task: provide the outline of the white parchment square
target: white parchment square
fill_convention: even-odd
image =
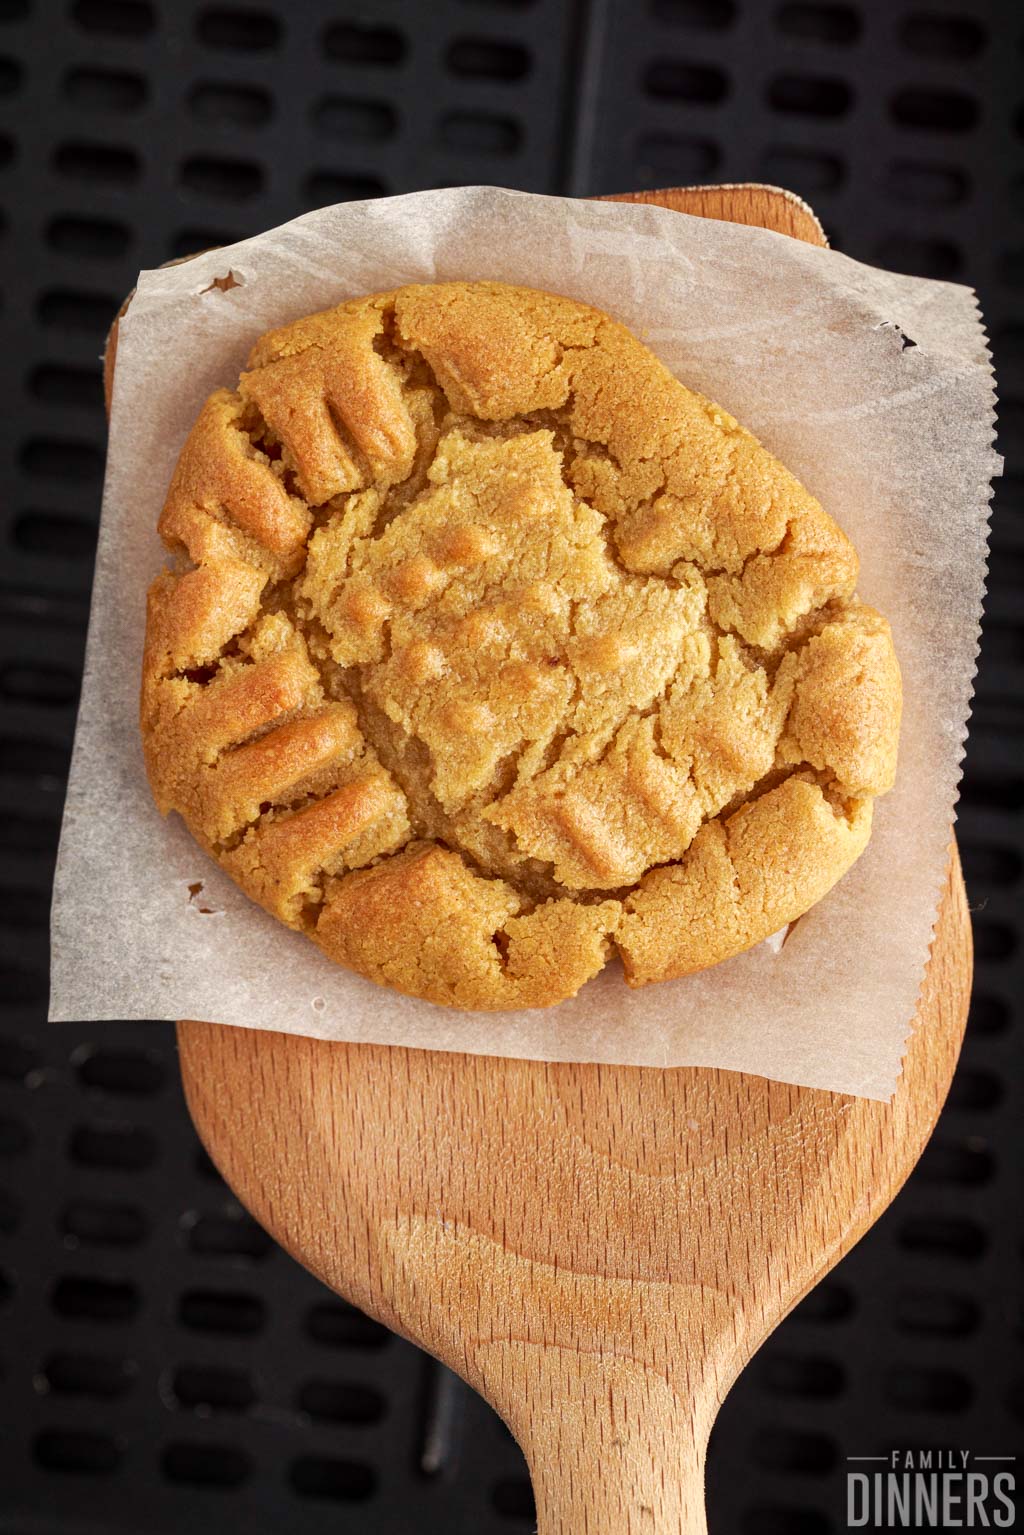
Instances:
[[[994,391],[985,339],[973,293],[963,287],[886,273],[767,231],[696,218],[653,207],[541,197],[493,188],[464,188],[331,207],[181,266],[145,273],[120,328],[110,441],[84,684],[56,875],[52,921],[51,1019],[194,1018],[343,1039],[537,1058],[661,1066],[714,1065],[884,1100],[892,1094],[921,981],[944,873],[975,663],[984,576],[990,482],[1000,465],[992,447]],[[798,923],[779,953],[765,945],[696,976],[630,992],[614,965],[571,1001],[548,1010],[468,1014],[403,997],[347,973],[254,906],[200,850],[176,817],[162,821],[149,798],[138,735],[137,704],[146,588],[165,558],[154,530],[171,472],[190,424],[211,388],[233,383],[254,339],[267,328],[357,295],[405,283],[459,278],[505,280],[548,289],[596,304],[631,326],[684,382],[724,405],[802,479],[854,541],[861,558],[860,595],[889,616],[904,678],[905,708],[897,788],[878,805],[870,848],[831,894]],[[189,900],[188,885],[200,880],[207,914]],[[240,284],[225,291],[209,285],[230,269]]]

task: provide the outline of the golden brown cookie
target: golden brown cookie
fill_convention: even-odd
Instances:
[[[262,336],[237,386],[208,399],[179,457],[159,526],[181,567],[161,574],[150,590],[140,716],[148,771],[159,809],[179,811],[198,840],[257,902],[359,974],[422,998],[465,1008],[537,1007],[571,996],[619,950],[631,986],[693,972],[746,949],[807,911],[858,858],[870,835],[872,800],[894,781],[901,685],[887,621],[856,601],[857,554],[815,499],[727,412],[684,387],[628,330],[595,309],[546,293],[487,282],[413,286],[343,304]]]

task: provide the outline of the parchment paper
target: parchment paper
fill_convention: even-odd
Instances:
[[[1000,466],[992,448],[994,388],[977,305],[969,289],[879,271],[776,234],[645,207],[539,197],[491,188],[466,188],[332,207],[178,267],[144,273],[120,330],[109,454],[84,684],[52,906],[52,1019],[194,1018],[342,1039],[537,1058],[651,1065],[714,1065],[885,1100],[892,1094],[920,986],[944,873],[973,677],[984,576],[990,479]],[[784,945],[764,945],[698,976],[630,992],[616,964],[556,1009],[465,1014],[403,997],[346,973],[250,903],[199,849],[176,817],[163,822],[149,798],[138,737],[137,698],[146,588],[165,558],[154,529],[178,451],[206,393],[234,382],[252,341],[266,328],[359,294],[413,281],[488,277],[545,288],[596,304],[634,328],[682,380],[726,406],[799,476],[852,538],[862,558],[860,594],[892,620],[906,700],[897,788],[878,805],[870,848],[828,897],[795,925]],[[231,271],[237,287],[210,286]]]

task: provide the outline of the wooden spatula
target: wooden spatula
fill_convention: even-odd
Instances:
[[[532,1473],[541,1535],[642,1535],[703,1531],[703,1464],[708,1434],[725,1392],[764,1337],[879,1216],[918,1159],[946,1094],[962,1038],[971,979],[971,932],[955,848],[914,1032],[895,1099],[887,1105],[713,1069],[659,1070],[535,1062],[343,1044],[197,1022],[178,1024],[181,1070],[192,1116],[208,1152],[240,1199],[288,1251],[344,1297],[445,1361],[492,1402],[522,1445]],[[818,221],[798,200],[771,188],[733,187],[636,194],[671,208],[766,227],[824,244]]]

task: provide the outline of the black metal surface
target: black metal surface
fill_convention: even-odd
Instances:
[[[140,266],[259,230],[323,201],[474,180],[581,193],[702,180],[772,179],[807,195],[842,248],[859,257],[979,286],[1002,374],[1001,437],[1010,472],[997,497],[989,610],[959,829],[975,916],[979,974],[964,1060],[934,1142],[898,1202],[848,1260],[782,1326],[735,1388],[715,1432],[709,1470],[710,1528],[762,1535],[820,1535],[843,1526],[843,1457],[901,1446],[954,1445],[989,1454],[1016,1452],[1024,1418],[1020,1036],[1024,629],[1024,15],[1015,2],[770,3],[766,0],[467,0],[196,4],[194,0],[0,0],[0,375],[3,379],[0,696],[0,1532],[85,1532],[473,1531],[529,1530],[532,1505],[520,1455],[498,1421],[414,1351],[327,1295],[245,1217],[201,1156],[181,1101],[168,1026],[45,1027],[47,902],[84,636],[105,437],[97,360],[109,319]]]

